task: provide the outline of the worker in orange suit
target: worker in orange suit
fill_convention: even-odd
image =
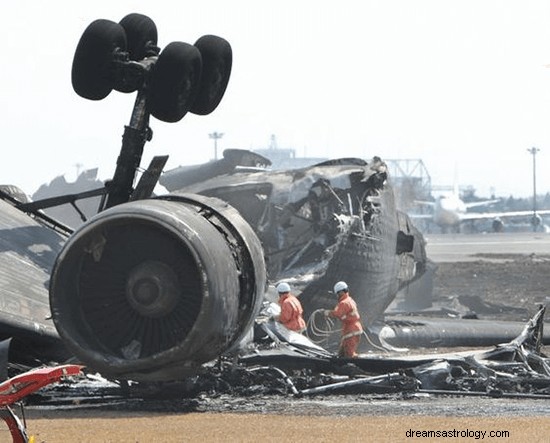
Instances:
[[[326,310],[325,315],[329,317],[337,318],[342,321],[343,328],[339,351],[339,356],[351,358],[357,357],[357,350],[363,330],[359,314],[356,303],[349,294],[349,289],[347,283],[340,281],[334,285],[334,292],[338,297],[338,302],[336,306],[333,310]]]
[[[303,309],[301,304],[297,297],[296,297],[291,293],[291,289],[288,283],[282,282],[277,287],[279,298],[278,302],[281,309],[281,314],[272,318],[277,321],[278,321],[290,330],[300,333],[304,332],[306,328],[306,324],[303,318]]]

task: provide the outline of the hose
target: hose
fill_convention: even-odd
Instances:
[[[363,334],[369,344],[374,348],[380,350],[384,352],[389,353],[389,350],[381,346],[376,345],[370,338],[365,329],[363,329]]]
[[[307,324],[307,331],[306,333],[308,337],[313,343],[318,344],[326,340],[333,333],[341,331],[341,329],[335,329],[333,319],[329,317],[324,315],[325,309],[318,309],[313,312],[308,319]],[[320,313],[324,322],[323,327],[320,327],[318,317]],[[309,331],[316,337],[321,337],[321,339],[314,340],[310,335]]]
[[[289,386],[291,390],[294,395],[298,395],[300,393],[299,392],[288,375],[283,371],[276,367],[272,366],[265,366],[261,367],[253,368],[249,369],[250,372],[253,372],[261,370],[271,370],[277,372],[283,379],[285,383]]]
[[[338,329],[334,328],[334,322],[332,318],[324,315],[325,309],[317,309],[310,316],[307,323],[307,336],[313,343],[318,344],[326,340],[333,333],[341,331],[341,328]],[[386,352],[390,352],[385,348],[377,345],[372,341],[364,328],[362,334],[370,345],[375,349]],[[320,313],[325,322],[324,327],[319,326],[317,317]],[[312,335],[323,338],[315,341],[309,334],[310,329]]]

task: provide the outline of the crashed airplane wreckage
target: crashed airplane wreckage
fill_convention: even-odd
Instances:
[[[301,275],[304,304],[310,309],[335,302],[325,294],[334,277],[345,278],[359,295],[358,302],[368,321],[382,312],[403,285],[421,275],[426,258],[422,238],[405,215],[396,211],[382,160],[375,158],[371,164],[355,159],[336,160],[297,172],[276,174],[261,184],[243,184],[250,176],[215,177],[216,189],[195,183],[196,188],[150,199],[167,157],[155,157],[136,187],[132,188],[145,143],[151,139],[150,116],[166,122],[177,122],[188,112],[206,116],[216,108],[224,94],[229,79],[232,58],[231,45],[217,36],[203,36],[193,45],[174,41],[161,51],[157,46],[157,29],[151,19],[140,14],[129,14],[118,23],[100,19],[90,24],[81,37],[73,60],[72,81],[74,90],[85,99],[102,100],[113,90],[137,93],[130,124],[126,126],[114,177],[104,188],[28,203],[13,186],[2,189],[0,220],[3,229],[2,280],[4,306],[0,310],[2,335],[21,339],[20,354],[30,357],[37,341],[43,357],[52,358],[44,343],[64,355],[72,355],[89,368],[113,379],[143,381],[176,380],[197,372],[202,364],[236,348],[252,328],[261,306],[267,281]],[[78,199],[101,196],[100,212],[74,231],[44,214],[45,208],[68,203],[78,211]]]
[[[82,98],[102,100],[113,90],[138,93],[129,125],[125,127],[122,147],[113,179],[103,188],[29,203],[22,192],[10,186],[0,189],[0,225],[3,231],[0,270],[3,295],[0,310],[1,337],[14,337],[12,353],[30,365],[72,357],[110,379],[140,381],[173,381],[197,374],[204,364],[239,349],[252,329],[260,311],[268,283],[286,279],[298,290],[307,313],[334,306],[335,300],[327,291],[337,279],[348,281],[367,327],[376,322],[399,290],[422,276],[427,261],[423,239],[406,215],[396,210],[384,163],[377,157],[368,163],[358,159],[339,159],[292,171],[256,170],[267,161],[253,153],[235,150],[226,152],[223,162],[209,164],[193,169],[164,174],[163,182],[173,193],[152,198],[152,192],[168,158],[156,157],[134,189],[133,185],[145,143],[151,139],[150,116],[168,122],[179,121],[188,111],[203,116],[214,110],[224,94],[231,68],[231,48],[225,40],[212,36],[201,37],[194,45],[170,44],[160,53],[154,22],[139,14],[131,14],[118,23],[105,20],[94,21],[83,34],[73,61],[73,87]],[[45,208],[68,203],[78,210],[78,199],[101,196],[99,213],[74,231],[44,214]],[[338,347],[338,333],[318,352],[327,357]]]

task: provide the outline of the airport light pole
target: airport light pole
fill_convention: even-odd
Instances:
[[[533,214],[533,220],[532,218],[533,231],[536,232],[537,226],[537,207],[536,198],[537,200],[536,191],[536,155],[540,150],[535,147],[530,148],[532,149],[527,149],[528,152],[532,154],[533,158]]]
[[[214,160],[216,160],[218,159],[217,148],[217,143],[218,139],[222,138],[224,134],[225,133],[212,132],[214,133],[210,133],[209,136],[212,139],[214,139],[214,151],[215,157],[214,155]]]

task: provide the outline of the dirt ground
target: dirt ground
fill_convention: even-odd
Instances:
[[[411,432],[416,431],[413,440],[436,441],[447,441],[442,432],[448,432],[452,441],[473,441],[480,438],[496,441],[516,441],[547,442],[550,425],[549,417],[517,417],[504,419],[467,417],[469,418],[410,416],[405,418],[361,416],[347,417],[337,416],[314,417],[255,414],[203,414],[193,413],[168,415],[150,414],[138,417],[125,414],[114,417],[108,417],[33,419],[29,424],[29,430],[35,432],[35,442],[114,442],[118,443],[151,442],[280,442],[367,442],[403,442],[411,440]],[[422,432],[432,432],[432,438],[422,438]]]
[[[507,311],[503,309],[496,318],[504,320],[527,320],[537,310],[537,306],[550,300],[550,256],[529,255],[487,255],[478,254],[479,260],[471,262],[447,263],[438,263],[434,279],[434,300],[443,302],[454,297],[469,297],[478,296],[483,302],[498,305],[502,305],[514,308]]]
[[[216,399],[215,406],[204,408],[199,406],[214,400],[203,398],[194,405],[188,402],[179,409],[173,404],[167,408],[151,403],[149,412],[143,405],[137,410],[106,410],[101,408],[60,410],[29,407],[25,409],[27,428],[35,443],[44,442],[119,442],[258,441],[298,441],[302,442],[355,441],[409,441],[414,438],[430,441],[445,441],[448,436],[457,441],[468,441],[484,438],[502,441],[548,441],[550,407],[547,400],[517,400],[455,397],[441,398],[394,398],[386,396],[364,397],[334,400],[318,401],[261,398],[236,400],[229,398]],[[489,314],[502,319],[526,320],[550,294],[550,257],[521,256],[483,257],[477,262],[439,263],[434,280],[434,300],[441,302],[459,297],[480,296],[483,302],[513,307],[513,309]],[[9,441],[9,434],[0,432],[0,441]]]

